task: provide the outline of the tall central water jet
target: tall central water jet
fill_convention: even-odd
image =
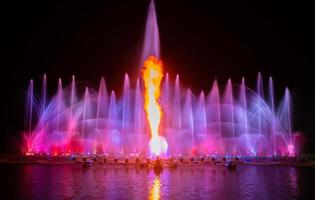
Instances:
[[[161,60],[159,60],[160,52],[160,47],[159,34],[156,16],[155,9],[154,1],[152,0],[150,3],[149,8],[146,27],[144,40],[144,44],[141,62],[144,63],[142,74],[145,89],[144,94],[145,101],[144,106],[146,113],[147,119],[149,124],[151,136],[149,144],[150,150],[155,156],[159,156],[161,153],[166,152],[167,147],[167,143],[164,137],[161,137],[158,132],[162,114],[161,107],[158,101],[160,96],[161,91],[160,87],[163,76],[163,69]]]
[[[141,66],[142,66],[146,59],[150,56],[154,56],[158,58],[159,60],[160,56],[160,45],[159,32],[156,15],[154,1],[152,0],[149,6],[147,19],[145,32],[143,49],[142,53],[141,62]]]

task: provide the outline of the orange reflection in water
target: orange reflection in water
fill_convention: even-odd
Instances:
[[[156,176],[153,182],[153,184],[150,190],[149,200],[159,200],[160,198],[160,180],[159,176]]]

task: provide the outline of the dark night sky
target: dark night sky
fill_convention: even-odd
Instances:
[[[281,97],[286,86],[290,88],[293,95],[294,119],[294,129],[304,131],[308,141],[315,138],[315,103],[314,74],[312,69],[314,65],[314,14],[312,5],[296,1],[292,3],[285,1],[277,4],[266,1],[252,1],[246,4],[235,1],[231,3],[218,3],[214,1],[188,1],[176,0],[168,1],[156,0],[156,5],[161,41],[162,58],[166,69],[174,78],[176,73],[180,73],[182,85],[191,87],[195,93],[203,89],[208,91],[214,78],[217,77],[222,87],[230,76],[234,82],[240,82],[241,77],[245,76],[249,86],[254,89],[257,73],[261,71],[266,82],[269,75],[274,76],[277,98]],[[1,83],[2,93],[1,104],[2,130],[0,134],[0,152],[16,150],[23,126],[25,95],[29,79],[33,78],[39,90],[42,74],[47,73],[50,94],[56,90],[58,77],[62,78],[65,84],[69,84],[72,74],[76,74],[76,79],[96,88],[101,76],[105,76],[109,89],[122,90],[123,73],[135,74],[138,68],[147,9],[149,0],[91,2],[63,1],[59,3],[55,1],[46,1],[3,4],[1,8]]]

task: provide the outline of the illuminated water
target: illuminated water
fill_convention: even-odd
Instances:
[[[238,166],[237,171],[229,171],[227,168],[218,166],[183,166],[173,170],[165,169],[159,177],[152,172],[145,169],[137,169],[134,167],[112,166],[98,165],[86,170],[79,165],[72,164],[68,165],[12,165],[0,164],[0,181],[1,185],[0,190],[0,199],[102,199],[154,199],[160,195],[160,199],[266,199],[310,199],[315,196],[315,191],[312,184],[315,179],[315,168],[301,168],[278,166]]]
[[[165,74],[162,81],[160,102],[162,113],[162,117],[158,133],[167,139],[168,147],[165,156],[198,154],[231,155],[256,155],[260,156],[281,155],[293,156],[299,152],[299,147],[296,143],[297,134],[293,130],[291,119],[291,96],[288,88],[276,96],[272,77],[268,79],[268,84],[263,84],[263,77],[258,73],[256,89],[251,89],[246,85],[245,77],[238,81],[233,81],[229,79],[220,84],[215,79],[206,90],[196,94],[192,93],[190,88],[183,88],[180,83],[180,75]],[[143,84],[138,77],[130,77],[125,73],[121,94],[117,95],[116,91],[108,91],[103,77],[100,82],[99,88],[95,89],[77,84],[74,75],[68,87],[59,79],[56,93],[52,96],[47,96],[47,76],[43,75],[42,91],[36,91],[32,80],[30,81],[26,104],[26,111],[23,152],[29,154],[40,153],[57,155],[82,153],[122,155],[138,154],[150,157],[149,144],[150,134],[144,110]],[[139,66],[142,67],[144,60],[151,55],[160,58],[160,45],[158,23],[153,0],[149,6],[144,39],[143,51]]]

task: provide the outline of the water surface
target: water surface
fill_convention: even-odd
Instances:
[[[309,168],[305,167],[301,168],[281,166],[238,166],[237,171],[229,171],[227,168],[218,166],[181,166],[176,169],[164,169],[160,175],[156,175],[153,171],[137,168],[133,166],[123,167],[125,166],[103,165],[92,166],[90,169],[84,169],[78,164],[52,165],[29,164],[25,165],[9,164],[0,164],[0,181],[1,185],[0,192],[0,199],[116,199],[230,199],[272,199],[276,200],[281,199],[315,199],[315,168]]]

